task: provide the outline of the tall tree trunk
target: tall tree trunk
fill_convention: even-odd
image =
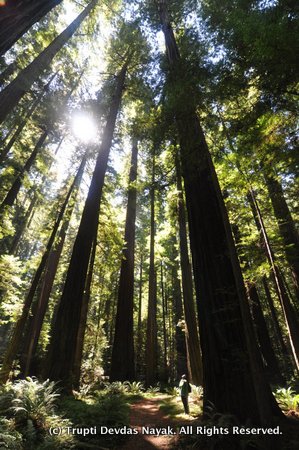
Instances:
[[[7,0],[4,5],[1,5],[0,28],[0,55],[4,54],[8,50],[9,50],[12,46],[27,30],[44,16],[54,7],[63,1],[61,0]]]
[[[36,144],[31,154],[20,172],[7,193],[0,207],[0,213],[5,206],[12,206],[17,197],[18,194],[22,186],[23,181],[25,174],[29,172],[32,166],[35,162],[36,158],[38,154],[45,142],[48,136],[49,132],[46,128],[41,135]]]
[[[182,374],[185,374],[189,372],[190,364],[190,357],[186,343],[186,335],[182,328],[181,323],[183,316],[183,309],[181,283],[178,276],[179,270],[179,264],[177,258],[176,243],[176,237],[174,237],[172,241],[173,247],[172,251],[174,256],[173,259],[174,263],[171,267],[172,293],[171,292],[172,300],[172,308],[169,308],[170,319],[171,327],[174,331],[172,341],[174,341],[173,346],[173,353],[176,354],[176,360],[173,366],[175,370],[173,374],[174,378],[176,381],[181,378]],[[171,362],[169,366],[172,366]]]
[[[188,353],[190,368],[189,378],[191,382],[197,385],[203,385],[203,376],[202,359],[195,310],[193,294],[193,284],[191,266],[189,258],[188,249],[187,233],[186,218],[181,177],[180,162],[178,156],[176,156],[177,179],[178,201],[177,207],[178,211],[178,217],[180,244],[180,253],[182,277],[183,301],[184,308],[185,328],[186,344]]]
[[[159,0],[159,11],[166,45],[169,67],[168,87],[178,94],[174,110],[181,148],[182,168],[185,187],[188,218],[198,309],[203,360],[204,402],[204,410],[211,401],[218,411],[234,414],[241,420],[250,419],[257,422],[270,424],[274,415],[283,415],[275,401],[264,375],[260,354],[256,343],[244,284],[230,228],[227,214],[216,174],[200,123],[196,114],[196,106],[185,83],[186,71],[178,49],[168,15],[166,0]]]
[[[49,67],[51,62],[58,52],[67,42],[76,31],[83,21],[90,13],[95,6],[98,0],[92,0],[78,16],[59,36],[54,39],[52,43],[35,58],[33,62],[29,64],[26,68],[22,70],[19,74],[4,90],[0,92],[0,103],[1,107],[0,112],[0,123],[2,123],[7,116],[17,104],[22,97],[26,94],[33,84],[39,77],[43,73],[45,69]]]
[[[86,328],[88,312],[89,300],[90,302],[91,286],[95,259],[97,246],[97,242],[96,237],[94,242],[93,242],[91,255],[89,265],[84,293],[84,299],[81,311],[80,323],[79,323],[77,339],[76,346],[76,352],[74,360],[74,367],[73,372],[74,376],[73,383],[75,389],[79,389],[80,384],[81,368],[83,354],[84,344],[84,340]]]
[[[84,156],[81,163],[76,176],[76,183],[74,187],[71,202],[66,213],[66,217],[58,234],[56,245],[54,245],[49,255],[42,282],[39,296],[32,310],[32,317],[29,323],[28,329],[26,336],[21,359],[24,364],[24,376],[28,376],[30,373],[30,367],[31,361],[36,351],[37,346],[45,315],[48,305],[58,266],[72,214],[74,208],[76,203],[76,197],[83,175],[86,163],[86,156]]]
[[[76,344],[84,296],[83,296],[92,244],[97,234],[98,220],[105,174],[117,116],[120,105],[126,75],[128,59],[116,79],[116,88],[111,104],[104,132],[88,194],[83,211],[69,266],[65,284],[51,338],[48,357],[48,376],[52,379],[60,381],[67,392],[72,389],[73,379],[74,360],[76,353]]]
[[[140,255],[139,274],[139,282],[138,305],[138,315],[137,330],[136,353],[136,371],[137,377],[140,377],[141,373],[142,362],[141,352],[142,354],[142,304],[143,282],[143,255],[142,250]]]
[[[25,114],[13,135],[4,147],[0,154],[0,164],[2,164],[6,157],[9,152],[18,138],[22,132],[29,119],[31,118],[34,112],[39,105],[43,96],[48,89],[51,83],[56,76],[56,72],[50,79],[48,83],[46,84],[37,97],[32,103],[31,107],[28,110],[26,114]]]
[[[281,327],[278,320],[277,314],[271,294],[266,277],[264,276],[262,279],[262,283],[265,293],[268,306],[271,314],[272,322],[274,329],[274,335],[281,350],[281,356],[284,363],[284,367],[285,373],[289,375],[290,369],[292,370],[291,357],[289,348],[287,347],[283,337]],[[275,285],[275,280],[273,280],[273,281]]]
[[[268,259],[275,283],[276,290],[283,312],[288,331],[292,352],[294,357],[297,370],[299,370],[299,324],[295,312],[285,288],[281,274],[276,264],[274,252],[271,247],[267,233],[259,207],[252,188],[247,196],[247,197],[251,207],[255,220],[258,229],[261,234],[261,238],[263,242],[263,246],[267,259]]]
[[[163,262],[162,260],[160,266],[161,284],[161,288],[162,308],[162,312],[163,334],[163,348],[164,352],[163,357],[163,381],[168,382],[169,373],[168,358],[168,340],[166,323],[167,315],[166,301],[165,294],[164,283],[164,279]]]
[[[256,330],[257,335],[263,357],[266,364],[267,372],[271,382],[283,384],[286,383],[282,376],[277,359],[272,346],[264,315],[263,313],[259,296],[257,289],[254,283],[248,283],[247,287],[248,289],[248,294],[251,301],[251,308]]]
[[[152,385],[156,382],[157,372],[157,284],[155,262],[155,155],[153,155],[152,172],[152,179],[150,191],[150,246],[150,255],[149,278],[148,309],[146,339],[146,385],[148,386]]]
[[[64,216],[65,211],[74,188],[76,184],[76,176],[68,192],[64,202],[58,214],[45,250],[41,260],[33,278],[30,288],[25,299],[21,315],[17,320],[15,326],[9,345],[4,356],[2,367],[0,373],[0,381],[5,382],[8,380],[13,363],[16,357],[17,352],[20,347],[21,342],[24,330],[33,299],[42,274],[44,270],[51,250],[59,227]]]
[[[48,175],[44,175],[38,187],[35,186],[35,190],[34,192],[28,208],[23,218],[18,222],[18,226],[15,234],[10,245],[8,245],[9,251],[7,253],[17,255],[22,236],[26,228],[28,229],[31,223],[34,216],[35,209],[38,205],[39,201],[39,188],[44,186]],[[58,152],[63,141],[64,137],[62,137],[60,141],[54,153],[56,156]],[[49,172],[52,164],[51,163],[46,171]]]
[[[126,218],[125,231],[125,246],[121,263],[116,318],[114,339],[112,353],[110,381],[120,380],[118,381],[133,380],[135,377],[133,322],[134,290],[134,275],[135,241],[136,204],[137,192],[136,188],[137,170],[137,162],[138,146],[137,139],[133,137],[131,163],[129,177],[128,197]]]
[[[290,267],[294,284],[297,300],[299,303],[299,237],[292,217],[284,196],[283,190],[281,184],[275,176],[269,174],[265,174],[265,178],[269,194],[273,208],[278,224],[280,233],[283,239],[286,258]]]
[[[6,68],[6,69],[3,70],[0,75],[0,87],[10,75],[12,75],[17,68],[17,64],[15,60],[14,62],[10,63]]]

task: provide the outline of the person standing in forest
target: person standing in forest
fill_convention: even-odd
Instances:
[[[180,381],[179,385],[180,393],[182,401],[184,408],[185,413],[188,414],[189,414],[189,407],[188,400],[188,396],[191,391],[191,387],[189,383],[185,374],[183,374]]]

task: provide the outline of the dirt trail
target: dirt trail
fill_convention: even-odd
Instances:
[[[159,409],[159,403],[163,397],[158,397],[151,399],[143,399],[135,404],[131,405],[130,423],[130,427],[134,428],[138,430],[138,434],[131,436],[122,448],[122,450],[153,450],[157,449],[168,450],[173,449],[177,441],[178,435],[161,435],[159,436],[147,434],[143,432],[142,427],[146,427],[162,429],[169,427],[173,427],[174,432],[176,429],[177,423],[164,416],[162,412]]]

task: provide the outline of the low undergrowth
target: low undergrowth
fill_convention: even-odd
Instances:
[[[135,400],[137,393],[122,392],[110,386],[91,394],[76,399],[72,396],[62,398],[55,383],[49,381],[41,382],[34,378],[28,378],[3,385],[0,392],[0,448],[12,450],[44,450],[90,448],[111,448],[119,446],[124,440],[124,435],[115,433],[111,434],[106,430],[110,429],[119,429],[129,425],[129,402]]]

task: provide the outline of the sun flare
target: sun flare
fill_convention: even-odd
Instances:
[[[95,140],[97,135],[97,128],[95,123],[91,117],[84,113],[75,113],[72,118],[72,129],[73,133],[78,139],[84,143],[89,143]]]

